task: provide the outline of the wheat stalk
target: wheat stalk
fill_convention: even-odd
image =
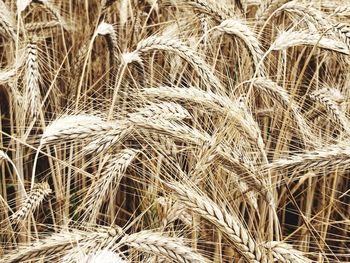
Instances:
[[[129,5],[129,1],[127,0],[121,0],[120,3],[120,9],[119,7],[120,11],[119,13],[120,15],[120,24],[122,27],[126,24],[128,17],[129,9],[128,11]]]

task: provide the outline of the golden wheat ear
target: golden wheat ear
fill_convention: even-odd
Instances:
[[[123,259],[122,255],[119,253],[117,253],[107,249],[103,249],[92,252],[87,251],[85,254],[81,249],[77,249],[77,251],[74,250],[69,253],[62,258],[60,262],[61,263],[69,263],[73,262],[82,263],[95,263],[99,262],[108,263],[128,263],[129,261]]]
[[[268,242],[263,244],[264,247],[272,252],[274,258],[280,262],[286,263],[290,262],[301,263],[309,263],[313,262],[313,261],[305,257],[303,252],[299,251],[295,249],[290,245],[286,243],[273,241],[274,242]]]
[[[104,121],[103,119],[97,116],[93,115],[83,114],[77,115],[69,115],[63,116],[53,121],[48,125],[44,131],[40,141],[40,145],[46,145],[52,143],[60,143],[70,141],[76,139],[85,139],[91,136],[111,130],[116,126],[114,123]]]
[[[0,1],[0,20],[1,30],[3,30],[7,35],[9,37],[14,41],[16,41],[17,37],[16,30],[16,23],[15,19],[13,15],[9,10],[6,4],[1,0]]]
[[[290,47],[306,45],[307,46],[316,46],[328,50],[337,52],[342,54],[349,55],[350,52],[346,44],[340,41],[322,36],[316,32],[294,31],[290,30],[288,31],[282,32],[271,46],[270,49],[273,50],[282,50],[286,49]]]
[[[119,228],[111,228],[107,230],[102,227],[94,229],[95,231],[91,231],[75,229],[71,229],[68,231],[61,231],[60,233],[56,233],[32,243],[22,246],[17,250],[5,255],[0,261],[2,263],[12,263],[25,262],[31,260],[35,261],[45,258],[52,260],[56,260],[68,253],[69,250],[79,247],[89,246],[92,247],[97,247],[102,244],[107,244],[119,237],[121,233]]]
[[[309,5],[305,5],[296,1],[291,1],[284,4],[277,9],[274,13],[275,14],[279,14],[282,12],[288,12],[292,14],[296,14],[297,15],[306,22],[315,27],[321,32],[325,32],[324,31],[329,29],[330,27],[330,23],[323,15],[320,11],[316,9]]]
[[[185,185],[173,182],[174,183],[166,183],[166,186],[173,191],[178,198],[180,202],[193,212],[206,219],[217,227],[225,235],[232,245],[242,257],[249,262],[267,262],[267,258],[264,249],[260,247],[256,241],[245,228],[238,216],[228,213],[225,209],[221,208],[209,198],[203,194],[199,194],[192,189]]]
[[[341,126],[342,129],[349,134],[350,132],[350,126],[349,121],[345,114],[339,107],[333,99],[338,92],[339,94],[339,91],[334,89],[330,90],[326,88],[320,90],[312,92],[309,96],[315,101],[322,105],[327,111],[330,115],[333,121]]]
[[[45,183],[40,183],[35,185],[17,211],[12,215],[11,214],[10,220],[14,223],[18,223],[26,219],[30,213],[35,211],[38,208],[45,198],[49,196],[52,192],[51,188],[47,182],[43,182]]]
[[[263,25],[274,12],[275,11],[280,7],[292,0],[273,0],[266,4],[261,3],[258,9],[256,12],[257,19],[256,20],[256,25],[259,26],[259,27]]]
[[[280,86],[275,82],[267,78],[258,78],[252,80],[252,85],[256,87],[260,91],[264,93],[280,105],[283,109],[291,114],[294,122],[295,122],[301,135],[306,142],[310,142],[318,144],[318,139],[316,138],[306,120],[302,114],[298,105],[288,93],[287,91]]]
[[[265,76],[266,74],[265,70],[263,66],[262,62],[264,55],[264,53],[261,48],[261,44],[251,29],[242,21],[238,19],[228,19],[221,22],[221,24],[216,27],[218,30],[227,34],[237,37],[242,40],[247,47],[253,60],[254,66],[255,71],[257,71],[258,76]]]
[[[219,79],[215,76],[207,63],[200,57],[191,48],[180,41],[166,36],[153,36],[142,40],[138,43],[137,48],[132,52],[136,55],[132,56],[132,57],[139,60],[139,57],[144,53],[150,51],[154,51],[158,50],[169,51],[173,52],[185,60],[192,65],[207,86],[212,88],[213,90],[222,93],[226,92]]]
[[[44,9],[57,21],[58,21],[61,26],[62,26],[64,30],[69,31],[70,31],[72,27],[71,26],[69,22],[61,15],[59,7],[56,6],[53,0],[34,0],[32,1],[40,4],[43,5]]]
[[[116,154],[111,156],[103,170],[100,175],[100,178],[91,187],[86,195],[86,202],[83,203],[82,207],[84,211],[84,215],[91,221],[91,220],[96,218],[97,213],[98,213],[103,201],[109,196],[111,192],[115,193],[119,186],[119,184],[127,168],[135,158],[139,151],[132,149],[125,149]]]
[[[34,117],[41,111],[40,107],[41,103],[41,98],[40,85],[42,82],[40,71],[39,56],[39,50],[36,42],[33,40],[26,46],[25,70],[24,76],[25,88],[25,97],[27,100],[27,109],[29,116]]]
[[[209,91],[205,91],[195,87],[188,87],[163,86],[156,88],[147,88],[141,90],[141,95],[151,99],[163,100],[165,99],[188,104],[191,108],[196,107],[194,108],[204,107],[210,114],[212,111],[217,112],[224,117],[228,118],[233,125],[237,128],[242,135],[246,136],[247,140],[253,145],[258,144],[259,149],[264,149],[264,144],[259,130],[252,119],[241,110],[239,104],[235,101],[224,95],[219,95]]]
[[[192,7],[202,13],[204,13],[208,15],[219,22],[223,21],[223,20],[236,17],[236,15],[233,10],[222,5],[221,4],[220,2],[211,0],[186,0],[183,2],[187,5]]]
[[[320,148],[313,151],[306,151],[303,153],[292,155],[286,158],[274,160],[274,161],[267,165],[267,168],[274,171],[289,170],[307,171],[311,170],[320,171],[327,169],[328,172],[335,171],[337,166],[341,165],[343,169],[348,169],[349,163],[350,147],[347,145],[332,145]]]
[[[183,244],[182,239],[173,237],[168,237],[163,234],[159,233],[155,233],[148,231],[142,231],[136,233],[124,236],[119,242],[118,246],[125,245],[135,248],[137,250],[152,254],[163,256],[167,258],[176,262],[191,263],[205,263],[210,261],[194,251],[189,247]]]

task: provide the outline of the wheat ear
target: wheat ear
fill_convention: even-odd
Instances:
[[[12,69],[8,69],[6,70],[0,71],[0,84],[3,84],[8,82],[13,79],[16,75],[17,72],[16,69],[10,68]]]
[[[116,144],[121,141],[129,135],[132,134],[133,128],[133,126],[127,121],[118,121],[114,123],[114,127],[110,130],[106,130],[103,134],[99,135],[85,146],[84,146],[83,150],[85,154],[98,154],[112,147]]]
[[[311,24],[317,28],[319,28],[321,31],[326,30],[329,28],[329,21],[323,17],[322,13],[317,10],[317,9],[313,8],[310,6],[306,6],[296,2],[297,1],[292,1],[283,5],[279,8],[277,9],[275,13],[278,14],[281,12],[286,11],[288,12],[297,14]]]
[[[264,251],[261,249],[253,238],[245,228],[236,215],[229,214],[225,209],[221,208],[208,197],[203,194],[196,193],[193,189],[181,184],[175,182],[170,184],[166,184],[170,189],[174,191],[179,200],[190,210],[206,219],[216,226],[227,238],[232,244],[239,254],[245,258],[249,262],[268,262]]]
[[[179,219],[184,222],[187,226],[193,226],[193,222],[192,217],[186,210],[186,209],[187,208],[178,202],[173,202],[170,198],[160,197],[156,199],[158,204],[159,203],[163,211],[161,215],[163,227],[165,228],[175,221],[175,220]]]
[[[304,256],[302,252],[295,249],[290,245],[286,243],[274,241],[270,241],[272,242],[263,243],[262,246],[271,251],[274,257],[278,262],[287,263],[310,263],[314,261],[312,261]]]
[[[2,259],[0,259],[0,263],[12,263],[25,262],[31,260],[38,260],[44,257],[52,259],[61,256],[65,252],[80,245],[87,244],[91,246],[95,246],[113,241],[117,237],[121,235],[121,230],[112,228],[108,231],[104,231],[88,232],[74,229],[69,232],[62,232],[51,236],[24,247],[7,255]]]
[[[102,136],[100,136],[92,141],[86,146],[84,147],[84,151],[86,154],[93,153],[97,154],[111,147],[131,133],[133,130],[134,123],[143,122],[144,120],[153,121],[158,119],[171,120],[180,120],[185,119],[190,117],[189,112],[179,104],[167,102],[161,103],[150,103],[147,106],[139,108],[135,112],[128,114],[128,119],[117,121],[114,124],[114,128],[108,131]]]
[[[236,36],[244,42],[248,49],[253,60],[255,69],[258,75],[263,76],[265,75],[265,69],[260,65],[264,55],[264,53],[261,48],[261,46],[258,40],[255,35],[249,27],[244,23],[240,20],[236,19],[229,19],[222,21],[220,25],[215,28],[227,34],[231,35]]]
[[[35,0],[35,2],[37,2],[43,5],[48,12],[53,18],[57,20],[66,31],[70,31],[70,29],[71,29],[69,24],[66,20],[60,13],[60,11],[58,7],[56,7],[52,0]]]
[[[5,151],[0,150],[0,161],[3,160],[11,161],[10,157],[4,152]]]
[[[272,80],[264,78],[260,78],[252,80],[254,85],[281,105],[284,109],[288,111],[290,110],[295,122],[298,126],[304,137],[309,140],[314,140],[315,138],[308,124],[307,124],[298,107],[290,96],[285,90]]]
[[[100,262],[113,263],[127,263],[131,262],[126,260],[122,258],[122,254],[120,253],[116,253],[108,249],[100,249],[92,248],[92,251],[88,249],[87,248],[85,253],[84,253],[81,248],[79,248],[75,250],[74,249],[71,251],[61,259],[60,263],[96,263]]]
[[[19,69],[21,69],[26,62],[27,54],[26,52],[21,52],[18,57],[11,66],[9,66],[6,68],[0,71],[0,84],[4,84],[9,82],[13,80],[16,76],[18,73]],[[16,87],[12,87],[12,85],[10,85],[10,86],[15,93],[19,93],[19,91]]]
[[[27,32],[35,32],[41,30],[46,30],[54,28],[60,26],[60,25],[59,21],[52,20],[54,21],[42,22],[35,22],[29,23],[25,25],[25,28]]]
[[[268,204],[269,204],[272,209],[275,207],[273,195],[267,186],[266,180],[262,176],[258,174],[242,160],[226,147],[219,146],[217,151],[218,155],[217,157],[220,163],[230,172],[235,171],[235,174],[239,175],[239,176],[247,185],[256,190],[256,192],[260,193]]]
[[[287,158],[283,159],[276,160],[267,165],[267,168],[278,171],[286,169],[295,170],[297,169],[301,171],[318,170],[322,170],[326,168],[329,172],[332,169],[336,170],[338,166],[343,169],[347,169],[350,163],[349,159],[350,155],[350,147],[345,145],[333,145],[321,148],[313,151],[309,151],[299,154],[293,155]]]
[[[133,127],[129,122],[125,121],[118,121],[113,124],[114,125],[113,129],[108,130],[103,133],[104,134],[99,135],[85,146],[84,146],[83,150],[85,154],[98,154],[112,147],[116,144],[121,141],[133,132]]]
[[[239,180],[241,179],[239,175],[232,175],[231,178],[234,187],[237,188],[238,192],[244,196],[246,196],[245,200],[251,207],[255,209],[255,211],[259,211],[257,194],[256,191],[251,191],[252,189],[246,182],[245,180]],[[264,188],[263,193],[265,190],[265,200],[270,200],[270,204],[272,200],[273,202],[273,198],[271,192],[267,193],[267,191],[268,191],[266,186],[264,186]],[[261,184],[260,180],[259,183]],[[274,207],[271,208],[275,209]],[[253,188],[256,189],[256,187]]]
[[[199,12],[204,13],[210,16],[219,22],[223,21],[223,20],[232,18],[236,17],[236,16],[233,11],[220,5],[220,2],[216,1],[208,0],[185,0],[188,5],[193,7],[199,11]]]
[[[291,47],[303,45],[320,47],[320,48],[348,55],[350,54],[350,52],[346,44],[340,41],[324,37],[315,32],[298,31],[294,31],[288,30],[290,31],[285,31],[281,33],[271,46],[269,50],[283,50]]]
[[[168,120],[162,119],[155,119],[150,122],[146,119],[139,118],[137,121],[133,123],[135,127],[140,128],[146,131],[151,132],[159,132],[165,135],[170,136],[180,141],[195,145],[201,145],[205,142],[209,140],[210,138],[209,134],[206,133],[178,122],[173,122]]]
[[[273,0],[267,5],[265,5],[261,4],[256,13],[257,19],[257,23],[258,25],[262,25],[268,19],[271,14],[280,7],[288,2],[292,1],[290,0]]]
[[[222,85],[219,80],[212,72],[210,68],[204,60],[197,55],[195,53],[192,49],[178,40],[164,36],[156,37],[158,36],[153,36],[142,40],[139,42],[136,49],[133,53],[135,54],[135,58],[139,57],[142,53],[153,50],[161,50],[170,51],[174,52],[185,60],[192,65],[197,72],[199,76],[203,77],[203,82],[207,85],[212,86],[215,90],[223,92],[225,91]]]
[[[342,38],[344,42],[347,46],[350,51],[350,26],[348,24],[342,23],[338,23],[332,26],[333,30],[334,31],[339,34],[341,38]]]
[[[180,105],[176,103],[170,102],[164,102],[162,103],[150,103],[147,106],[137,109],[137,111],[133,113],[128,114],[128,118],[132,121],[136,123],[139,118],[145,118],[156,119],[158,118],[170,120],[179,120],[186,119],[191,117],[190,113],[184,108]]]
[[[104,11],[116,2],[116,0],[102,0],[101,3],[101,7],[102,11]]]
[[[11,221],[17,223],[20,221],[24,220],[28,216],[30,212],[33,212],[48,195],[52,193],[52,191],[50,188],[48,183],[45,182],[43,183],[36,184],[27,197],[21,205],[19,209],[10,217]]]
[[[101,206],[104,199],[108,196],[111,189],[117,189],[122,178],[127,168],[136,156],[138,151],[131,149],[125,149],[120,152],[109,159],[107,164],[104,168],[99,178],[96,182],[90,189],[87,195],[88,200],[84,205],[84,212],[90,219],[95,217]]]
[[[108,44],[109,50],[111,54],[111,59],[114,60],[117,58],[118,54],[118,44],[117,31],[114,25],[105,22],[101,22],[96,30],[95,34],[102,35],[100,36],[105,36],[106,40]]]
[[[26,52],[25,72],[24,79],[26,86],[26,97],[29,101],[29,105],[28,109],[30,116],[35,116],[38,114],[40,105],[41,97],[40,90],[41,76],[39,70],[39,65],[38,48],[36,43],[32,41],[27,45]]]
[[[127,245],[141,251],[162,256],[170,259],[180,263],[204,263],[209,261],[199,254],[195,252],[190,248],[184,245],[181,239],[172,237],[168,237],[158,233],[154,233],[147,231],[143,231],[129,235],[126,235],[120,240],[119,245]]]
[[[350,125],[348,119],[347,119],[345,114],[339,108],[332,99],[331,97],[327,96],[327,93],[331,92],[328,89],[321,89],[310,94],[310,97],[324,106],[331,115],[334,122],[335,122],[341,125],[341,126],[345,131],[349,133],[350,131]]]
[[[44,131],[41,140],[41,144],[43,145],[54,142],[65,142],[70,140],[79,139],[85,139],[93,135],[106,132],[111,130],[118,126],[116,123],[108,122],[104,121],[100,118],[96,116],[84,114],[77,115],[69,115],[61,117],[55,120],[48,125]]]
[[[7,7],[5,3],[1,0],[0,1],[0,24],[3,30],[15,41],[17,37],[16,36],[16,24],[15,19],[12,14]]]
[[[348,16],[350,12],[350,6],[345,5],[343,6],[339,6],[336,8],[334,10],[332,14],[333,15],[341,15]]]
[[[181,102],[188,102],[192,106],[195,104],[202,106],[211,111],[216,111],[223,114],[229,118],[235,125],[238,130],[247,137],[248,141],[254,144],[258,144],[259,148],[264,149],[264,143],[261,137],[260,131],[257,127],[257,125],[251,125],[256,122],[248,116],[245,116],[239,106],[239,104],[224,95],[218,95],[210,91],[206,91],[193,87],[184,87],[182,88],[173,86],[173,87],[162,86],[157,88],[148,88],[141,91],[143,96],[150,98],[156,98],[161,100],[166,99]]]
[[[155,119],[150,122],[146,119],[140,118],[134,125],[147,131],[154,132],[159,132],[181,141],[195,145],[199,147],[203,147],[203,144],[209,143],[211,139],[210,135],[202,131],[187,126],[183,124],[161,119]],[[237,157],[230,147],[222,143],[216,148],[217,157],[222,165],[224,165],[229,170],[237,170],[240,174],[244,175],[243,179],[251,186],[263,195],[267,202],[273,207],[273,199],[271,194],[262,179],[257,176],[251,168]]]

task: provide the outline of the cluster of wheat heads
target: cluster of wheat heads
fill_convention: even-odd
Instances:
[[[350,120],[348,116],[350,109],[350,2],[343,0],[324,1],[252,0],[103,0],[74,1],[59,0],[0,0],[0,263],[31,262],[121,263],[126,262],[264,262],[350,262]]]

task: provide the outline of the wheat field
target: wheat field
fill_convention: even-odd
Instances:
[[[349,0],[118,0],[0,0],[0,263],[30,262],[85,263],[167,262],[266,263],[350,262],[350,14]]]

